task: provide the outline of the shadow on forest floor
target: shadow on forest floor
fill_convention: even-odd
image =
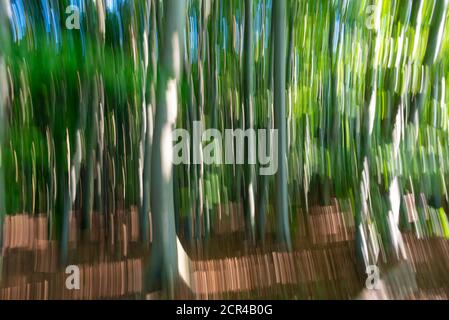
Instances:
[[[335,205],[324,207],[314,206],[307,215],[299,213],[292,252],[281,251],[275,244],[273,230],[267,230],[267,239],[263,246],[251,245],[245,235],[244,225],[239,223],[241,210],[235,206],[219,217],[216,229],[212,230],[209,238],[190,242],[179,233],[188,266],[188,281],[181,280],[176,298],[197,299],[351,299],[355,298],[380,299],[388,298],[401,299],[449,298],[449,280],[446,275],[449,270],[449,241],[441,238],[418,239],[412,234],[404,233],[408,261],[398,265],[380,265],[382,284],[381,290],[364,290],[366,276],[357,269],[355,256],[354,225],[351,213],[343,212]],[[68,265],[77,265],[80,269],[80,290],[68,290],[65,286],[65,268],[59,264],[58,246],[56,242],[48,240],[47,217],[41,216],[16,215],[5,218],[2,278],[0,285],[0,299],[155,299],[160,298],[159,292],[148,294],[143,293],[143,271],[148,260],[150,250],[140,243],[137,210],[133,209],[128,212],[120,212],[110,216],[105,220],[96,215],[93,216],[91,231],[83,235],[79,232],[77,214],[72,215]]]

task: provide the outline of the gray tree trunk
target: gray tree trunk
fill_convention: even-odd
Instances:
[[[244,120],[245,130],[254,128],[254,114],[252,102],[253,102],[254,54],[253,47],[253,5],[252,0],[245,0],[245,16],[244,39],[244,49],[243,53],[244,57],[244,73],[243,77],[244,81]],[[256,145],[250,145],[250,141],[245,149],[246,154],[245,173],[245,204],[244,208],[245,212],[246,224],[250,232],[251,239],[254,240],[255,230],[255,197],[254,193],[256,180],[255,177],[255,165],[250,163],[249,164],[253,152],[253,158],[255,155]]]
[[[150,32],[149,37],[149,52],[151,52],[150,60],[152,73],[151,81],[148,85],[150,86],[150,92],[149,101],[144,102],[146,110],[144,110],[145,131],[144,136],[144,153],[143,176],[143,196],[140,217],[140,231],[141,239],[144,244],[148,244],[149,238],[149,226],[150,204],[151,172],[151,164],[153,132],[153,110],[155,103],[155,93],[154,84],[157,74],[156,51],[157,46],[156,41],[157,24],[156,21],[156,3],[154,0],[151,4],[150,22],[151,24]],[[148,80],[147,71],[145,71],[145,87]]]
[[[285,0],[276,0],[274,4],[273,16],[275,25],[274,40],[274,119],[275,127],[278,131],[278,171],[276,175],[276,205],[278,240],[289,249],[291,249],[291,243],[289,222],[288,201],[287,174],[287,152],[286,121],[286,107],[285,100],[286,78],[286,11]]]
[[[177,84],[181,71],[182,56],[181,51],[183,41],[181,40],[184,35],[185,5],[185,0],[166,0],[164,4],[163,34],[161,35],[161,50],[157,85],[156,110],[152,152],[151,179],[151,209],[153,221],[154,244],[151,257],[152,269],[152,274],[160,273],[160,277],[163,286],[169,296],[174,297],[175,282],[177,274],[177,253],[173,190],[173,168],[172,131],[175,124],[177,113]]]
[[[258,240],[263,244],[265,243],[266,214],[269,200],[269,188],[271,176],[267,175],[259,176],[259,189],[258,196],[259,198],[257,210]],[[268,48],[269,52],[267,74],[266,74],[269,92],[273,92],[273,70],[274,62],[273,64],[274,54],[274,24],[270,23],[270,30],[264,32],[269,32],[270,36],[270,43]],[[268,116],[266,126],[267,134],[273,127],[273,95],[268,95]],[[272,147],[270,139],[267,139],[266,149],[269,155]],[[277,144],[277,141],[273,142]]]
[[[92,115],[87,117],[87,130],[86,135],[87,135],[86,158],[86,176],[84,182],[84,190],[85,196],[83,197],[82,220],[82,229],[89,230],[90,226],[91,214],[93,209],[94,189],[94,174],[96,159],[97,131],[98,131],[97,124],[99,98],[99,93],[100,91],[96,82],[93,84],[92,101],[91,107]]]

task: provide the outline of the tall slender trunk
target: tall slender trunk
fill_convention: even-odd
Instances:
[[[274,59],[274,119],[275,127],[278,131],[278,171],[276,175],[276,199],[278,240],[289,249],[291,249],[291,244],[289,220],[288,203],[287,172],[287,148],[286,125],[286,107],[285,100],[286,78],[286,42],[285,38],[286,32],[286,11],[285,0],[276,0],[274,4],[273,16],[275,25],[274,40],[275,44]]]
[[[166,0],[164,4],[164,20],[161,51],[157,87],[157,100],[153,141],[151,175],[151,210],[153,217],[154,246],[151,257],[154,264],[153,270],[160,270],[160,277],[163,286],[169,296],[173,297],[177,272],[177,254],[173,191],[172,134],[177,114],[177,82],[180,76],[182,59],[181,51],[185,13],[185,0]]]
[[[152,1],[150,10],[150,21],[151,25],[149,32],[149,52],[151,52],[150,58],[152,76],[149,80],[145,69],[145,87],[147,81],[151,81],[148,85],[150,86],[149,93],[149,101],[144,101],[144,117],[143,121],[145,121],[144,146],[143,181],[143,196],[140,217],[140,236],[144,244],[148,244],[149,238],[149,226],[150,204],[151,172],[151,161],[153,133],[153,110],[155,103],[155,84],[157,73],[156,51],[157,47],[156,42],[157,25],[156,18],[156,1]]]
[[[260,183],[259,186],[258,198],[259,198],[257,211],[258,239],[263,244],[265,240],[266,214],[269,198],[269,185],[271,176],[267,175],[259,176]],[[273,127],[273,115],[272,111],[273,103],[273,96],[270,94],[273,90],[273,70],[274,62],[273,64],[274,54],[274,23],[271,23],[269,32],[270,36],[269,38],[270,43],[268,47],[269,52],[268,55],[268,65],[266,79],[268,86],[268,115],[265,129],[268,134]],[[272,143],[277,143],[277,141],[271,141],[269,137],[267,140],[266,151],[271,154]]]
[[[253,39],[253,7],[252,0],[245,0],[245,16],[244,39],[244,49],[243,53],[244,57],[244,122],[245,130],[254,130],[253,94],[254,62]],[[254,157],[255,159],[255,148],[254,141],[248,141],[245,150],[246,154],[245,173],[245,203],[244,208],[247,228],[249,229],[252,240],[254,240],[255,229],[255,197],[254,193],[255,187],[255,165],[250,163],[250,159]]]
[[[94,176],[96,152],[97,134],[98,129],[97,126],[98,107],[99,101],[99,93],[100,91],[98,85],[102,85],[100,78],[96,78],[93,84],[92,101],[91,107],[92,115],[87,117],[87,129],[86,136],[87,134],[86,157],[86,175],[84,181],[84,192],[82,212],[82,229],[89,230],[90,226],[91,214],[93,209],[94,189]]]
[[[358,181],[359,185],[354,187],[359,188],[359,192],[355,199],[355,227],[356,257],[358,266],[363,274],[368,265],[376,264],[377,259],[377,255],[372,249],[368,224],[370,220],[369,217],[370,178],[369,169],[371,141],[375,117],[377,94],[378,63],[376,60],[376,49],[380,46],[381,36],[377,26],[372,35],[375,40],[374,46],[370,42],[369,57],[368,61],[372,61],[372,66],[367,68],[366,76],[365,103],[362,115],[363,119],[363,123],[361,133],[361,142],[358,151],[358,155],[361,162],[358,173]]]
[[[6,106],[8,91],[4,56],[6,55],[9,48],[9,41],[7,32],[8,28],[7,23],[7,16],[9,1],[5,0],[0,0],[0,160],[3,153],[3,148],[7,123],[6,118]],[[0,280],[1,282],[2,266],[3,228],[3,221],[6,213],[4,176],[3,169],[3,163],[0,161]]]
[[[80,179],[81,153],[81,133],[85,127],[82,119],[78,118],[78,123],[74,148],[75,152],[71,155],[70,141],[68,131],[66,131],[67,150],[67,154],[62,154],[62,148],[59,148],[59,159],[57,158],[58,173],[57,178],[59,185],[58,193],[60,192],[58,210],[56,211],[56,215],[62,215],[61,219],[60,250],[60,264],[66,264],[68,257],[68,245],[70,233],[70,218],[74,202],[75,202],[78,183]],[[66,174],[63,161],[69,161],[70,165]],[[56,140],[56,142],[61,141],[65,141],[63,140]],[[95,86],[94,90],[97,90]]]

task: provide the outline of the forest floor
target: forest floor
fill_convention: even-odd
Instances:
[[[382,286],[380,290],[364,290],[367,275],[357,268],[355,256],[354,227],[352,214],[343,211],[336,204],[326,207],[313,207],[307,215],[299,214],[298,227],[294,233],[293,250],[288,252],[276,247],[272,230],[267,230],[267,238],[264,245],[252,245],[246,236],[240,210],[236,205],[228,211],[229,215],[220,216],[209,238],[198,241],[187,241],[180,231],[182,249],[178,250],[178,259],[186,269],[186,280],[181,280],[175,298],[196,299],[358,299],[386,299],[447,299],[449,295],[449,241],[441,238],[418,239],[412,234],[403,234],[408,257],[408,261],[391,265],[380,264]],[[157,299],[161,297],[158,292],[144,293],[143,282],[145,267],[148,263],[150,250],[139,242],[137,209],[108,216],[107,222],[94,215],[90,233],[82,235],[78,232],[76,215],[72,215],[71,224],[69,259],[63,267],[59,262],[58,243],[47,239],[47,218],[43,216],[14,215],[6,218],[4,228],[2,275],[0,282],[0,299]],[[80,290],[68,290],[64,284],[68,276],[65,272],[65,265],[77,265],[80,269]]]

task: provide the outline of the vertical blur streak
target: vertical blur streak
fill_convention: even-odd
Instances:
[[[9,46],[8,36],[7,32],[8,28],[7,22],[9,11],[9,0],[0,0],[0,280],[1,282],[3,271],[2,273],[3,251],[3,223],[6,212],[5,199],[5,191],[3,166],[4,139],[6,128],[6,106],[8,95],[8,87],[4,57],[7,53]]]
[[[154,216],[153,222],[154,242],[157,246],[153,249],[151,262],[153,266],[152,273],[160,269],[161,273],[158,278],[162,281],[163,285],[170,297],[174,296],[174,288],[177,272],[177,260],[173,189],[172,134],[177,116],[178,100],[177,84],[182,68],[182,46],[184,33],[183,29],[185,18],[185,0],[169,0],[164,2],[164,32],[162,40],[160,60],[160,70],[158,74],[156,111],[152,153],[151,188],[151,211]]]
[[[29,299],[119,297],[123,298],[164,297],[231,298],[351,298],[355,297],[396,298],[449,297],[449,197],[448,193],[449,163],[449,0],[188,0],[180,1],[142,0],[0,0],[0,231],[2,270],[0,299],[17,297]],[[231,136],[232,142],[223,149],[223,140],[203,141],[204,129],[216,129],[226,141],[226,130],[256,129],[255,146]],[[66,264],[79,265],[82,279],[81,291],[67,291],[63,282]],[[372,296],[365,291],[366,267],[379,267],[382,288]],[[174,128],[189,134],[182,143],[171,141]],[[276,140],[265,139],[258,134],[265,129],[278,129]],[[267,164],[276,166],[273,175],[261,175]],[[255,226],[261,243],[255,243]]]
[[[244,129],[246,130],[254,128],[253,93],[254,50],[253,43],[253,0],[245,0],[245,16],[244,39],[244,69],[243,77],[244,81],[244,116],[245,122]],[[251,238],[254,240],[255,230],[255,197],[254,190],[256,190],[255,171],[255,166],[250,163],[250,159],[255,156],[255,147],[249,144],[246,150],[247,154],[245,168],[245,212],[248,229]]]
[[[266,72],[263,74],[265,78],[265,83],[268,89],[267,106],[266,122],[262,126],[268,131],[273,128],[273,114],[272,110],[273,100],[272,96],[273,86],[273,64],[274,40],[274,23],[270,23],[269,26],[264,26],[264,32],[269,36],[269,43],[266,44],[268,50],[265,54],[267,57],[266,68]],[[259,199],[257,208],[258,240],[263,244],[265,240],[267,213],[269,203],[269,184],[271,176],[265,175],[259,177],[260,182],[259,185],[260,186],[258,194]],[[273,147],[273,142],[278,143],[274,141],[267,140],[266,150],[271,154],[271,150]],[[268,8],[265,9],[268,11]],[[267,12],[266,16],[268,16]]]
[[[286,109],[285,102],[286,78],[286,43],[285,39],[286,33],[286,11],[285,0],[280,0],[274,2],[273,23],[275,24],[274,41],[274,113],[275,129],[279,129],[278,144],[278,171],[276,175],[276,207],[278,235],[279,241],[291,250],[290,226],[289,228],[288,208],[287,171]]]
[[[370,42],[368,56],[368,65],[366,65],[366,79],[364,97],[365,95],[364,107],[362,115],[362,119],[363,123],[361,133],[361,142],[358,148],[359,159],[360,165],[358,175],[359,190],[356,196],[356,210],[355,215],[356,231],[356,249],[359,267],[363,268],[361,272],[365,271],[366,266],[376,264],[378,255],[376,240],[372,230],[373,225],[370,218],[370,160],[371,143],[372,137],[376,110],[377,94],[377,81],[379,72],[378,51],[381,44],[382,37],[379,24],[380,9],[376,9],[374,13],[374,24],[373,29],[369,32],[369,36],[373,38],[374,42]],[[382,0],[375,4],[382,7]]]
[[[146,3],[145,19],[144,48],[149,52],[145,56],[144,82],[143,86],[144,94],[143,117],[145,131],[143,138],[143,158],[142,185],[143,183],[142,205],[140,215],[140,229],[142,242],[147,245],[149,238],[149,223],[150,205],[151,171],[151,157],[153,133],[153,112],[155,104],[155,80],[157,76],[157,62],[156,58],[157,50],[156,8],[157,4],[155,0],[148,0]],[[149,95],[145,94],[148,87]],[[152,71],[149,75],[148,67]],[[148,61],[151,63],[149,66]]]

